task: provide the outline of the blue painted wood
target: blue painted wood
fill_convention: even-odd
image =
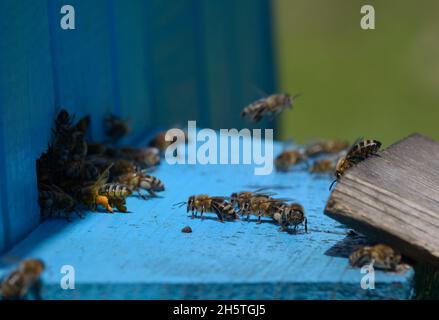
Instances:
[[[274,173],[266,176],[254,176],[252,165],[179,165],[173,166],[163,163],[154,174],[165,182],[166,190],[159,198],[146,201],[135,198],[128,198],[129,214],[88,213],[84,220],[75,220],[71,223],[61,220],[48,221],[39,226],[31,235],[5,255],[11,257],[38,257],[46,262],[47,270],[44,274],[43,296],[47,299],[302,299],[407,299],[411,297],[413,270],[400,274],[376,272],[376,290],[364,290],[360,288],[360,281],[364,274],[348,265],[348,259],[328,253],[345,238],[348,229],[323,214],[323,209],[329,194],[328,189],[330,178],[313,176],[301,169],[288,173]],[[194,194],[229,195],[234,191],[247,190],[249,185],[275,186],[279,197],[288,197],[303,203],[308,217],[309,233],[288,234],[278,231],[278,226],[267,220],[258,225],[254,220],[219,223],[214,216],[208,214],[204,220],[190,218],[183,207],[179,208],[172,205]],[[67,264],[75,267],[76,285],[75,290],[61,290],[59,284],[61,267]],[[188,224],[194,232],[188,234],[182,233],[181,229]],[[279,153],[282,146],[277,143],[275,153]]]
[[[75,7],[76,30],[64,30],[60,28],[60,8],[67,3],[62,0],[49,0],[49,13],[54,77],[57,84],[56,89],[56,105],[67,109],[82,115],[88,113],[92,115],[92,136],[98,138],[102,136],[102,115],[106,112],[115,111],[116,99],[114,72],[112,68],[114,56],[111,52],[111,43],[109,5],[107,0],[82,1],[74,0],[68,3]]]
[[[31,5],[24,1],[5,0],[0,2],[0,10],[3,14],[0,20],[0,175],[0,252],[15,243],[36,226],[39,221],[39,211],[37,201],[35,162],[40,153],[47,145],[53,112],[53,86],[49,42],[49,29],[47,15],[47,1],[38,1]]]
[[[2,71],[0,77],[0,187],[0,252],[15,242],[38,223],[35,182],[34,161],[45,148],[50,136],[50,127],[58,109],[64,107],[80,116],[90,112],[92,119],[92,137],[99,140],[102,136],[102,115],[110,110],[130,120],[137,137],[147,127],[164,127],[177,124],[185,125],[187,120],[197,120],[200,126],[225,126],[230,120],[230,126],[240,126],[244,124],[238,115],[242,106],[253,99],[242,86],[241,81],[252,83],[266,91],[272,91],[273,79],[269,21],[268,2],[261,0],[236,5],[234,1],[218,2],[195,0],[188,1],[176,0],[171,2],[134,0],[129,2],[120,0],[69,1],[76,11],[76,30],[61,30],[60,25],[62,0],[45,0],[32,5],[22,0],[6,0],[1,3],[1,12],[6,13],[0,22],[0,62]],[[251,17],[241,17],[239,12],[243,8]],[[22,201],[22,194],[26,194],[26,201]]]
[[[115,91],[117,94],[115,101],[115,113],[120,115],[121,117],[129,119],[133,132],[138,132],[150,127],[159,120],[152,117],[151,88],[149,88],[148,78],[149,74],[147,60],[148,52],[146,52],[147,46],[147,24],[145,19],[145,1],[141,0],[136,0],[130,1],[128,6],[126,1],[120,0],[110,0],[109,3],[111,35],[111,52],[113,52],[113,57],[114,63],[112,67],[114,71]]]

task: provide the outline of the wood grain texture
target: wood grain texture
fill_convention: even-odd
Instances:
[[[266,176],[254,176],[254,165],[169,165],[163,162],[153,174],[165,182],[166,190],[157,198],[146,201],[133,197],[128,199],[129,214],[87,213],[84,220],[75,219],[71,224],[63,220],[51,220],[42,224],[28,237],[5,255],[12,257],[38,257],[45,261],[48,270],[44,273],[43,297],[47,299],[274,299],[407,299],[411,297],[413,269],[401,274],[376,272],[376,290],[361,290],[360,283],[363,276],[360,269],[349,267],[347,256],[352,249],[347,244],[350,239],[347,228],[323,214],[331,178],[314,176],[300,168],[288,173],[273,173]],[[278,196],[291,198],[303,204],[308,218],[309,234],[299,230],[296,235],[278,231],[279,227],[266,218],[262,224],[256,224],[256,219],[222,223],[211,214],[206,214],[206,219],[191,219],[184,207],[178,208],[173,205],[195,194],[227,195],[259,186],[271,186]],[[74,266],[76,273],[76,290],[61,290],[59,284],[61,278],[60,267],[66,264]],[[190,226],[194,232],[189,234],[180,232],[184,226]],[[275,154],[281,153],[282,145],[275,144]],[[0,277],[8,270],[0,268]]]
[[[348,170],[337,184],[329,199],[325,211],[327,215],[358,230],[363,233],[393,246],[407,256],[417,260],[439,265],[439,143],[418,134],[413,134],[407,138],[394,144],[384,151],[379,153],[380,157],[370,157],[356,166]]]

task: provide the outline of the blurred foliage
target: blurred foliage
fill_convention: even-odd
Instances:
[[[375,138],[389,144],[413,132],[419,132],[439,140],[439,43],[438,39],[439,23],[439,1],[433,0],[368,1],[346,0],[274,0],[273,7],[279,89],[291,93],[302,92],[303,96],[297,99],[294,111],[287,110],[280,118],[280,138],[305,142],[313,138],[345,138],[353,141],[360,136]],[[367,4],[374,5],[376,21],[376,30],[364,30],[360,28],[361,6]]]

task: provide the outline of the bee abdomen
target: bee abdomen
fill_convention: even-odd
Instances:
[[[124,198],[130,195],[131,194],[131,190],[126,186],[118,183],[107,183],[109,184],[105,184],[100,188],[99,193],[103,195],[105,195],[112,198]]]

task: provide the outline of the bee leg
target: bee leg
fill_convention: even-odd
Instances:
[[[152,189],[148,189],[147,191],[151,196],[152,197],[156,197],[157,195]]]
[[[204,205],[201,210],[200,217],[202,219],[204,219],[204,216],[203,216],[205,208],[204,209]]]
[[[258,213],[258,217],[257,224],[261,224],[262,223],[261,218],[261,212],[259,209]]]
[[[42,300],[41,290],[42,288],[42,284],[41,280],[39,280],[30,288],[30,292],[33,296],[35,300]]]
[[[224,222],[224,217],[222,213],[221,212],[217,212],[217,215],[218,219],[220,222]]]
[[[192,219],[196,218],[195,217],[195,215],[194,208],[191,208],[192,215],[191,218]]]
[[[137,191],[137,192],[139,196],[140,197],[145,200],[147,200],[147,196],[143,194],[140,190],[139,188]]]

